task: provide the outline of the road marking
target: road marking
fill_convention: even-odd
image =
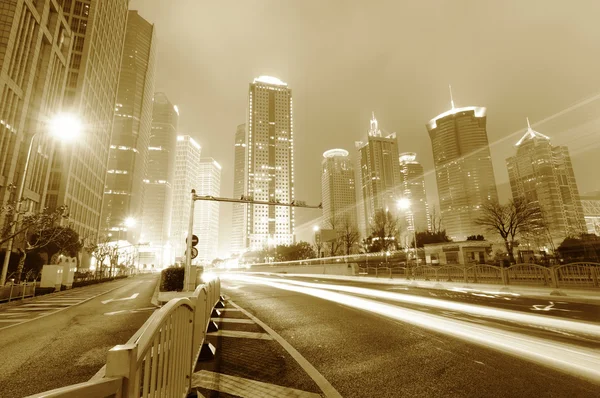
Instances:
[[[0,319],[0,323],[19,322],[28,320],[26,319],[18,319],[12,318],[10,319]]]
[[[342,397],[323,375],[321,375],[315,367],[307,360],[292,346],[287,341],[271,328],[253,315],[230,300],[229,303],[244,314],[251,319],[261,327],[279,343],[293,358],[313,380],[322,391],[327,398],[342,398]]]
[[[117,299],[112,299],[101,301],[102,304],[106,304],[110,302],[132,300],[138,297],[139,295],[139,293],[134,293],[129,297]]]
[[[238,331],[220,330],[216,332],[207,333],[208,336],[231,337],[238,338],[248,338],[255,339],[270,340],[274,340],[270,335],[266,333],[248,332]]]
[[[11,308],[6,310],[9,311],[16,312],[23,311],[44,311],[49,309],[46,307],[42,308]]]
[[[49,306],[69,306],[73,304],[67,303],[33,303],[31,304],[25,304],[21,306],[24,307],[41,307],[46,308]]]
[[[192,374],[192,388],[198,387],[221,392],[244,398],[266,397],[277,398],[291,397],[304,398],[321,398],[320,394],[308,392],[291,388],[233,376],[203,370]]]
[[[158,308],[156,307],[147,307],[145,308],[133,309],[127,310],[123,310],[111,312],[104,313],[104,315],[108,315],[108,316],[120,314],[125,313],[133,313],[146,311],[151,310],[155,310]]]
[[[230,323],[238,323],[251,324],[255,324],[255,322],[250,319],[227,318],[211,318],[211,320],[215,322]]]
[[[222,309],[217,309],[221,312],[225,311],[226,312],[239,312],[240,310],[241,309],[233,308],[224,308]]]

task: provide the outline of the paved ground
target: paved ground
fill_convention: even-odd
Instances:
[[[155,309],[150,302],[157,280],[156,275],[147,275],[75,289],[61,293],[43,296],[26,302],[0,307],[0,396],[17,398],[88,380],[105,364],[107,351],[115,345],[125,343],[145,321]]]
[[[329,281],[274,277],[266,280],[223,280],[223,291],[232,301],[272,328],[304,358],[344,397],[424,397],[433,396],[472,397],[542,396],[555,397],[598,397],[600,374],[600,342],[598,338],[598,307],[498,295],[483,296],[464,292],[451,292],[440,298],[440,292],[417,289],[401,290],[393,286],[379,286],[342,283],[337,288]],[[213,397],[248,396],[286,396],[282,395],[257,395],[255,388],[267,389],[276,386],[295,389],[306,394],[324,394],[305,370],[262,328],[242,311],[225,311],[221,316],[245,319],[241,323],[220,321],[221,333],[210,337],[220,350],[214,360],[198,365],[195,381],[204,385],[202,395]],[[440,302],[465,305],[450,309],[437,306]],[[481,309],[499,309],[498,313],[476,313]],[[359,287],[370,288],[373,292],[351,290]],[[256,380],[265,384],[253,385],[249,380]],[[252,334],[229,333],[225,331],[248,332]],[[381,293],[392,293],[383,298]],[[515,314],[516,318],[504,319]]]

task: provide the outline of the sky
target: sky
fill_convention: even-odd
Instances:
[[[372,110],[384,132],[397,132],[400,152],[414,151],[426,171],[425,183],[430,204],[438,202],[430,139],[424,124],[450,107],[448,87],[451,83],[456,106],[484,106],[488,108],[487,125],[496,180],[501,202],[511,198],[505,159],[515,153],[514,145],[525,132],[528,116],[534,129],[550,137],[553,144],[569,146],[580,193],[600,190],[600,23],[600,1],[578,0],[576,4],[559,0],[506,0],[499,2],[472,0],[383,1],[379,0],[219,0],[132,0],[129,7],[155,25],[157,41],[156,91],[163,91],[180,109],[179,133],[192,135],[202,146],[202,157],[212,157],[223,166],[221,196],[232,196],[235,127],[246,120],[248,85],[259,75],[273,75],[288,83],[294,98],[296,197],[315,205],[321,201],[320,164],[324,150],[341,147],[355,154],[354,142],[365,138]],[[297,209],[297,239],[312,241],[312,228],[321,211]],[[231,204],[221,204],[220,254],[226,254],[231,228]]]

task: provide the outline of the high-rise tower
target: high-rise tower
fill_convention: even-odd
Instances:
[[[235,137],[234,162],[234,181],[233,194],[234,198],[239,198],[245,194],[245,176],[247,164],[246,159],[246,124],[242,124],[237,126]],[[230,242],[230,250],[232,254],[240,254],[246,247],[247,212],[246,214],[247,205],[234,203],[232,210],[232,234]]]
[[[410,201],[410,205],[407,211],[408,215],[407,222],[409,230],[415,230],[421,232],[430,230],[430,222],[426,195],[423,166],[416,160],[416,153],[410,152],[400,154],[399,158],[400,170],[402,177],[402,196]]]
[[[112,236],[112,240],[128,240],[132,243],[138,243],[140,227],[142,223],[142,210],[148,159],[148,149],[151,130],[154,87],[155,53],[156,53],[154,26],[141,17],[137,11],[129,11],[116,103],[104,197],[102,217],[106,231]],[[132,229],[124,225],[126,219],[136,219],[136,226]]]
[[[341,149],[332,149],[323,153],[323,157],[321,171],[321,183],[323,212],[322,225],[323,228],[332,228],[341,231],[346,224],[349,224],[352,228],[357,229],[357,216],[354,166],[348,155],[348,151]]]
[[[470,235],[484,233],[483,228],[474,222],[481,214],[480,209],[486,202],[498,200],[496,187],[486,127],[486,107],[469,107],[455,108],[452,100],[452,108],[430,120],[426,126],[431,139],[438,190],[440,211],[443,225],[449,237],[455,240],[463,240]]]
[[[364,231],[362,231],[365,236],[370,235],[370,226],[377,211],[382,210],[396,211],[396,203],[401,193],[401,176],[399,166],[399,160],[397,139],[395,132],[384,137],[373,112],[366,142],[357,141],[355,145],[359,153],[360,170],[358,174],[360,179],[359,184],[364,217]]]
[[[527,202],[538,206],[541,211],[542,219],[545,225],[544,231],[549,231],[553,241],[558,242],[568,236],[574,236],[586,231],[584,216],[576,181],[567,146],[552,146],[548,137],[532,129],[528,121],[527,133],[516,143],[517,150],[516,155],[506,159],[513,198],[524,198]]]
[[[197,261],[201,263],[209,263],[217,257],[218,251],[219,221],[219,210],[220,206],[219,202],[209,201],[196,201],[193,233],[200,238],[196,247],[198,251]],[[199,195],[214,196],[216,197],[220,196],[221,178],[221,165],[212,158],[200,158],[199,172],[196,178],[196,193]]]
[[[247,193],[256,200],[289,203],[294,200],[293,116],[292,91],[287,84],[276,78],[261,75],[249,85],[246,158],[247,164],[245,188]],[[295,239],[294,230],[294,208],[282,206],[248,205],[246,234],[250,250],[261,250],[268,246],[293,243]]]

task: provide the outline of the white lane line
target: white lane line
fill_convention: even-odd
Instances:
[[[28,319],[18,319],[12,318],[10,319],[0,319],[0,323],[18,322],[26,321]]]
[[[265,333],[249,332],[238,331],[222,330],[216,331],[218,332],[207,333],[207,336],[231,337],[238,338],[248,338],[253,339],[270,340],[274,340],[269,334]]]
[[[267,397],[276,398],[292,397],[301,398],[321,398],[320,394],[313,393],[291,388],[233,376],[203,370],[192,374],[192,388],[198,387],[221,392],[243,398]]]
[[[211,318],[211,320],[217,323],[219,322],[226,323],[236,323],[251,324],[255,324],[254,320],[248,319],[228,318]]]
[[[30,304],[25,304],[21,306],[24,307],[46,307],[46,308],[50,306],[69,306],[72,304],[68,303],[34,303]]]
[[[120,314],[129,313],[134,313],[152,310],[153,311],[157,309],[157,307],[144,307],[146,308],[133,309],[127,310],[123,310],[111,312],[104,313],[104,315],[108,315],[108,316]]]
[[[13,312],[28,311],[44,311],[48,309],[48,307],[43,307],[45,308],[13,308],[6,310],[9,311]]]
[[[250,313],[233,302],[230,299],[228,302],[251,319],[261,327],[279,343],[293,358],[313,380],[322,391],[327,398],[342,398],[342,397],[323,375],[320,374],[316,368],[282,337],[270,327]]]
[[[102,304],[106,304],[112,302],[121,301],[132,300],[138,297],[139,295],[139,293],[135,293],[130,296],[130,297],[115,299],[110,299],[102,301],[101,302]]]
[[[233,308],[224,308],[222,309],[217,309],[221,312],[239,312],[240,310],[241,309]]]

